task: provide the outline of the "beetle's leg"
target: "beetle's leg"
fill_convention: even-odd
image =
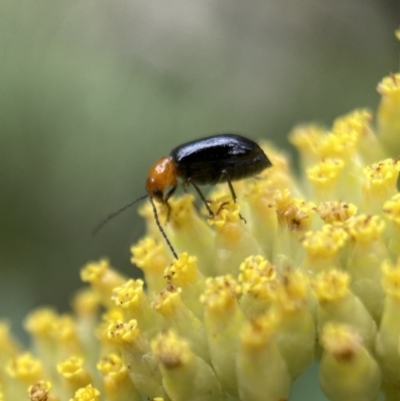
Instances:
[[[236,202],[236,195],[231,182],[230,177],[226,170],[223,170],[222,172],[222,176],[225,176],[227,182],[229,187],[232,198],[235,204]]]
[[[168,201],[171,196],[172,196],[175,191],[177,187],[178,186],[174,186],[168,191],[164,199],[164,202],[167,207],[167,218],[166,222],[168,223],[170,218],[171,211],[171,207]]]
[[[200,213],[200,209],[196,202],[193,202],[193,206],[197,212],[199,215]],[[187,188],[188,184],[187,181],[185,186],[185,182],[182,186],[183,190],[184,190],[185,194],[188,194],[188,190]]]
[[[228,184],[233,201],[236,203],[236,195],[228,173],[226,170],[222,170],[222,175],[226,177],[226,180]],[[247,222],[245,218],[239,213],[239,216],[242,221],[246,224]]]
[[[222,202],[216,213],[217,217],[221,211],[224,207],[225,206],[229,204],[229,202]]]
[[[190,178],[186,181],[193,186],[201,199],[206,207],[207,210],[211,218],[212,217],[214,216],[214,214],[210,208],[207,201],[197,185],[190,179]]]

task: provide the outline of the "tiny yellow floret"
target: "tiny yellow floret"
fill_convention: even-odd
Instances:
[[[164,244],[160,241],[156,241],[153,237],[147,236],[131,247],[132,258],[131,259],[131,263],[135,265],[141,269],[145,272],[149,271],[155,274],[159,274],[161,275],[167,264],[168,264],[169,260],[165,251]]]
[[[321,272],[313,279],[312,286],[313,290],[316,297],[320,303],[329,302],[333,302],[338,301],[346,297],[349,293],[349,286],[350,278],[348,274],[344,272],[334,269],[329,270]]]
[[[173,369],[185,365],[189,362],[192,357],[189,345],[186,341],[179,338],[171,331],[166,331],[168,332],[160,333],[151,343],[151,348],[155,356],[164,367],[168,369]]]
[[[27,317],[25,321],[24,325],[27,331],[32,334],[39,337],[51,337],[54,332],[54,327],[57,321],[58,316],[54,310],[49,308],[40,308],[30,313]]]
[[[81,280],[84,282],[88,282],[90,283],[100,281],[104,275],[110,267],[108,259],[101,259],[101,260],[97,262],[93,262],[89,263],[82,269],[81,274]]]
[[[160,293],[155,300],[152,305],[154,309],[160,313],[165,316],[174,316],[176,312],[182,305],[181,296],[180,297],[181,292],[180,288],[169,285],[167,288],[160,292]]]
[[[344,162],[340,159],[324,159],[314,166],[307,169],[306,172],[308,179],[319,189],[326,189],[332,187],[338,179],[340,172],[344,166]]]
[[[379,216],[363,215],[358,215],[348,220],[344,226],[349,234],[353,239],[362,243],[367,243],[375,240],[379,238],[385,227],[385,223]]]
[[[364,177],[365,177],[364,190],[367,197],[374,196],[381,196],[392,195],[392,192],[396,192],[396,184],[400,167],[400,160],[387,159],[371,165],[363,169]]]
[[[130,279],[121,286],[117,287],[113,289],[111,299],[114,301],[115,305],[120,307],[124,309],[131,308],[139,308],[144,296],[143,289],[144,282],[139,279],[136,280]]]
[[[89,288],[84,288],[77,292],[74,297],[72,302],[72,306],[77,315],[86,317],[89,316],[94,316],[97,314],[99,307],[99,297],[93,289]]]
[[[44,373],[42,365],[40,361],[32,356],[33,355],[27,352],[14,357],[10,360],[6,367],[6,371],[10,377],[15,378],[28,384],[31,384],[38,381],[43,378]]]
[[[57,371],[66,379],[71,380],[75,380],[79,379],[80,380],[83,378],[88,381],[90,378],[87,372],[83,367],[84,362],[82,358],[75,356],[73,356],[68,359],[62,362],[57,365]]]
[[[141,338],[141,334],[136,320],[133,319],[128,322],[119,321],[112,323],[108,326],[107,335],[109,339],[121,344],[124,343],[134,343]]]
[[[355,356],[362,346],[362,338],[357,332],[347,326],[333,323],[327,323],[324,327],[321,336],[321,343],[324,348],[337,359],[344,360],[349,360]]]
[[[30,401],[50,401],[49,395],[51,387],[51,383],[48,381],[39,381],[33,385],[28,388],[28,394]]]
[[[321,230],[313,232],[307,232],[302,240],[302,245],[307,251],[310,257],[317,258],[326,258],[328,259],[334,257],[341,248],[342,248],[348,237],[346,231],[339,227],[334,226],[329,224],[325,224]]]
[[[346,135],[350,137],[354,137],[357,142],[370,133],[371,128],[369,125],[372,120],[372,114],[369,110],[365,109],[359,109],[336,119],[333,124],[332,131],[335,135]]]
[[[100,298],[102,303],[106,305],[111,304],[111,298],[112,290],[116,287],[123,285],[125,281],[124,277],[111,267],[107,259],[103,259],[98,262],[92,262],[87,264],[81,271],[81,281],[90,283],[91,287],[96,291]]]
[[[192,219],[194,212],[193,208],[194,196],[190,194],[185,194],[184,196],[177,198],[172,198],[169,202],[171,209],[171,214],[170,219],[172,224],[176,227],[182,226]]]
[[[383,206],[383,210],[389,220],[393,221],[398,225],[400,225],[400,194],[398,193],[397,193],[389,200],[385,202]]]
[[[289,136],[289,141],[302,153],[309,159],[316,161],[319,157],[319,150],[321,145],[324,140],[326,134],[326,130],[322,127],[314,124],[306,125],[299,126],[294,129]]]
[[[324,222],[328,224],[341,223],[356,215],[357,211],[357,207],[353,204],[342,201],[325,201],[327,202],[322,202],[317,206],[316,210]]]
[[[0,320],[0,362],[4,358],[8,358],[16,355],[18,351],[18,346],[16,342],[10,333],[10,328],[8,323]]]
[[[228,310],[232,305],[237,303],[237,297],[241,290],[240,286],[236,282],[231,275],[222,276],[213,278],[208,278],[206,281],[206,289],[200,299],[200,300],[206,307],[209,311],[220,312]]]
[[[240,266],[241,273],[239,275],[238,280],[241,285],[241,290],[243,294],[249,293],[256,297],[269,298],[273,295],[273,290],[276,285],[277,273],[275,267],[259,254],[258,256],[251,256],[245,259],[245,260]]]
[[[279,321],[275,313],[268,313],[250,321],[246,323],[240,334],[242,345],[248,348],[255,349],[262,347],[269,342],[272,338],[275,332],[278,325]]]
[[[109,354],[101,359],[96,366],[99,371],[104,375],[110,375],[116,378],[121,377],[125,377],[127,374],[127,369],[123,363],[121,357],[116,354]]]
[[[290,231],[299,231],[301,232],[309,229],[310,227],[312,216],[315,212],[315,206],[312,202],[307,202],[302,199],[292,198],[289,191],[285,189],[286,190],[280,191],[281,190],[276,191],[273,198],[275,202],[276,211],[279,223],[281,227],[289,230]]]
[[[166,268],[164,272],[164,276],[168,283],[181,287],[186,285],[195,283],[198,279],[197,257],[189,255],[188,253],[183,253],[179,255],[178,259],[175,259],[171,265]]]
[[[76,392],[74,396],[70,401],[99,401],[100,392],[90,384],[85,387],[78,390]]]
[[[283,274],[276,291],[276,307],[282,312],[290,313],[292,312],[296,312],[305,308],[309,281],[301,272],[288,269]]]
[[[208,223],[213,226],[220,230],[230,223],[240,221],[240,206],[236,203],[233,202],[229,196],[225,196],[217,201],[212,202],[210,207],[214,212],[214,216],[208,219]]]
[[[397,263],[393,264],[388,261],[383,262],[381,268],[383,272],[383,275],[381,283],[384,289],[386,294],[400,302],[400,259],[398,259]]]
[[[354,155],[356,147],[357,141],[357,136],[351,133],[346,133],[345,131],[337,130],[333,133],[330,133],[326,136],[324,141],[322,142],[318,152],[321,159],[334,159],[347,160]]]
[[[76,324],[72,316],[66,315],[60,317],[57,321],[54,326],[54,337],[59,341],[63,343],[69,343],[73,342],[78,343],[78,338]]]

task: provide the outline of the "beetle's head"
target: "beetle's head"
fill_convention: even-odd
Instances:
[[[157,161],[150,169],[146,183],[146,189],[149,195],[157,201],[164,202],[164,193],[167,187],[177,185],[177,169],[174,162],[170,156],[164,157]]]

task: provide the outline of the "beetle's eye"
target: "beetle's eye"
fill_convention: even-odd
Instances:
[[[153,197],[157,199],[162,200],[163,198],[163,192],[161,190],[157,189],[153,191]]]

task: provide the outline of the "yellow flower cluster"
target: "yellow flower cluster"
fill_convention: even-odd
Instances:
[[[317,359],[322,390],[330,401],[376,401],[381,393],[389,401],[400,400],[400,195],[397,190],[400,156],[400,73],[383,79],[377,88],[382,97],[374,128],[369,111],[357,110],[338,119],[330,130],[314,125],[298,127],[290,134],[290,140],[299,151],[302,176],[296,178],[290,172],[287,158],[268,144],[264,148],[273,165],[257,178],[235,183],[239,203],[234,203],[221,187],[209,196],[215,216],[206,220],[206,211],[196,211],[191,194],[171,200],[171,217],[164,230],[180,257],[174,261],[155,223],[151,206],[146,204],[140,211],[147,221],[147,235],[132,248],[132,263],[143,270],[144,280],[123,277],[104,260],[84,266],[81,279],[90,285],[75,296],[72,315],[59,315],[51,309],[40,309],[30,314],[24,324],[34,343],[31,352],[20,351],[5,323],[0,324],[0,400],[29,400],[114,401],[156,400],[161,401],[283,401],[289,399],[292,383]],[[165,221],[166,209],[159,204],[160,218]]]

